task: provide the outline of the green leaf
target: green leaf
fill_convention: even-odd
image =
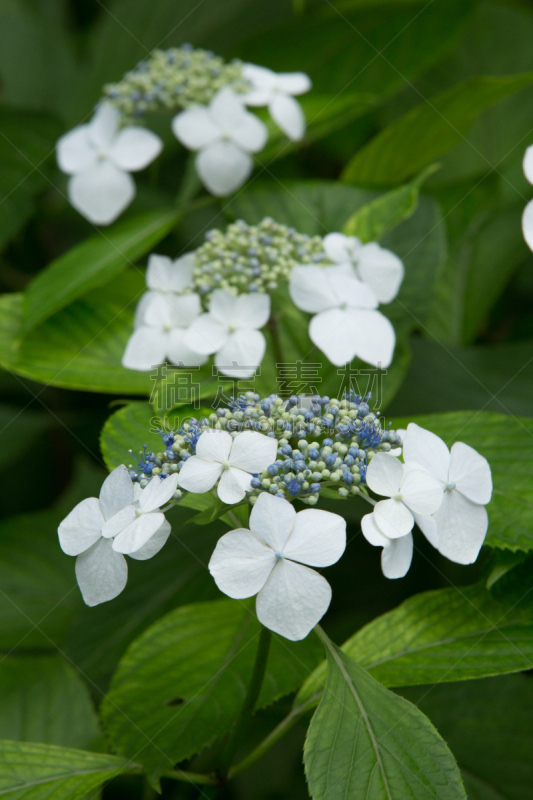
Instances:
[[[385,194],[363,207],[350,217],[343,227],[343,233],[348,236],[356,236],[364,242],[376,241],[398,224],[411,216],[417,208],[420,188],[428,177],[439,168],[435,165],[431,165],[412,181],[408,184]]]
[[[15,459],[25,455],[30,447],[34,446],[39,437],[51,427],[51,418],[41,412],[25,408],[22,411],[10,406],[0,404],[0,429],[2,440],[2,446],[0,452],[0,466],[5,467],[13,463]]]
[[[226,732],[237,718],[252,671],[260,626],[248,603],[224,600],[213,603],[196,604],[178,609],[160,620],[132,644],[120,664],[102,708],[102,718],[113,745],[118,752],[141,760],[153,782],[174,764],[195,754]],[[295,689],[321,656],[313,636],[296,644],[274,635],[258,709]],[[147,687],[147,691],[139,692],[139,686]]]
[[[171,231],[178,221],[180,214],[176,209],[164,209],[147,213],[118,223],[109,229],[101,231],[75,247],[49,265],[33,280],[25,294],[25,315],[22,332],[26,333],[63,308],[95,288],[103,286],[127,267],[148,252]]]
[[[531,757],[533,738],[531,722],[533,715],[533,684],[529,676],[510,676],[465,684],[432,686],[417,690],[406,690],[406,697],[420,707],[431,719],[448,743],[459,764],[470,800],[528,800],[533,782],[533,763]]]
[[[342,650],[366,668],[378,680],[387,686],[403,686],[466,680],[531,669],[533,665],[533,600],[527,593],[516,602],[516,597],[494,597],[483,584],[425,592],[408,599],[395,609],[377,618],[365,626],[342,645]],[[295,701],[295,705],[301,705],[323,687],[326,669],[324,661],[302,687]]]
[[[56,800],[79,800],[103,783],[122,773],[135,769],[136,765],[114,756],[61,747],[53,745],[0,741],[0,794],[11,800],[47,800],[52,797]]]
[[[82,748],[90,746],[99,734],[97,718],[86,686],[75,669],[59,656],[10,656],[0,661],[0,692],[3,699],[0,720],[0,739],[37,742]]]
[[[0,249],[4,248],[8,241],[18,233],[31,216],[34,206],[33,197],[49,185],[47,178],[48,163],[53,157],[55,142],[62,130],[56,120],[43,114],[4,107],[0,108],[0,196],[2,200],[0,222]],[[0,9],[0,31],[2,14]]]
[[[327,679],[324,694],[310,724],[304,750],[305,771],[313,800],[336,800],[340,797],[364,798],[368,800],[403,800],[408,797],[424,800],[467,800],[458,768],[446,744],[424,714],[406,700],[390,692],[369,675],[367,671],[329,641],[327,645]]]
[[[345,168],[342,178],[344,182],[367,186],[390,186],[404,181],[462,141],[464,136],[477,117],[493,104],[533,83],[533,73],[529,72],[524,74],[501,77],[478,77],[470,79],[422,103],[383,130],[358,152]]]

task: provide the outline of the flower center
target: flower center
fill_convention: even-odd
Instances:
[[[445,488],[445,491],[451,491],[455,489],[456,487],[456,486],[455,482],[451,482],[447,484]]]
[[[284,558],[284,557],[283,553],[282,553],[278,551],[278,552],[275,553],[275,556],[278,561]]]
[[[393,499],[399,502],[401,502],[403,497],[401,493],[397,493],[397,494],[393,496]]]
[[[223,470],[227,470],[229,469],[231,465],[229,461],[227,460],[226,460],[222,462],[222,466]]]
[[[228,327],[228,332],[230,333],[234,333],[237,329],[237,328],[234,324],[230,324]]]
[[[135,513],[136,517],[140,517],[143,513],[143,511],[139,508],[135,510]]]

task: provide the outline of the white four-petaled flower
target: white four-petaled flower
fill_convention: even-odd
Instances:
[[[246,431],[236,434],[233,439],[228,432],[217,430],[207,430],[199,436],[196,446],[196,455],[189,457],[183,464],[179,473],[179,484],[183,489],[195,493],[203,493],[211,490],[219,480],[217,492],[222,502],[229,504],[237,503],[245,497],[245,493],[250,490],[252,476],[261,472],[276,460],[278,443],[276,439],[256,432]]]
[[[252,87],[250,91],[243,97],[245,104],[252,106],[268,106],[271,117],[285,134],[293,140],[299,140],[303,138],[305,131],[305,117],[300,105],[293,97],[310,91],[312,85],[309,76],[302,72],[286,73],[277,73],[267,68],[245,63],[242,70],[243,77],[249,81]]]
[[[241,99],[228,88],[223,88],[216,95],[208,106],[193,106],[180,113],[173,119],[172,128],[175,135],[180,142],[189,149],[199,151],[195,161],[198,174],[208,191],[217,196],[228,195],[243,184],[251,173],[253,166],[253,160],[249,153],[256,153],[262,150],[266,143],[268,134],[265,125],[253,114],[246,110]]]
[[[395,253],[382,247],[374,241],[363,245],[357,237],[350,237],[340,233],[332,233],[325,236],[323,240],[323,246],[327,256],[332,261],[341,265],[350,265],[354,269],[356,276],[372,289],[379,303],[390,303],[397,295],[404,276],[404,269],[402,261]]]
[[[288,501],[263,492],[258,498],[250,515],[250,529],[238,529],[225,534],[218,542],[209,564],[209,569],[221,591],[233,598],[246,598],[257,594],[256,609],[259,621],[266,627],[293,641],[303,639],[319,621],[328,609],[331,598],[331,587],[323,577],[310,567],[325,567],[334,564],[343,554],[346,544],[346,522],[341,516],[322,510],[307,509],[297,513]]]
[[[423,469],[438,482],[441,493],[441,503],[431,518],[417,519],[417,523],[426,536],[442,554],[451,560],[461,564],[470,564],[476,560],[486,535],[488,524],[488,515],[484,506],[490,501],[492,494],[492,480],[490,467],[486,459],[465,443],[455,442],[450,451],[441,438],[413,423],[409,423],[403,442],[403,455],[408,469]]]
[[[243,294],[236,296],[226,290],[218,289],[212,293],[208,313],[201,314],[190,327],[185,337],[185,344],[193,351],[207,355],[216,353],[215,364],[221,373],[233,377],[247,378],[253,375],[263,358],[266,345],[264,336],[258,329],[266,324],[270,315],[270,297],[265,294]]]
[[[292,300],[299,309],[315,314],[309,325],[309,335],[314,344],[325,353],[330,362],[337,366],[341,366],[351,361],[357,356],[367,363],[385,368],[391,364],[395,343],[395,331],[390,321],[377,310],[378,302],[373,290],[357,278],[345,264],[331,267],[307,266],[297,266],[291,271],[289,289]]]
[[[119,129],[120,113],[109,104],[101,104],[89,123],[78,126],[58,140],[56,147],[58,165],[62,171],[72,176],[68,184],[68,193],[71,204],[92,223],[98,225],[107,225],[114,221],[130,203],[135,195],[135,184],[129,173],[145,169],[159,154],[163,146],[160,138],[153,133],[139,126],[130,126]]]

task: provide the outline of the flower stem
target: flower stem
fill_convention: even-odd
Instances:
[[[164,772],[162,776],[171,779],[189,783],[190,784],[215,785],[219,784],[217,778],[213,775],[191,772],[177,769]]]

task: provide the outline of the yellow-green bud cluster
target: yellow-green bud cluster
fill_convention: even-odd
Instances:
[[[241,220],[229,225],[225,231],[211,230],[205,236],[206,242],[197,249],[193,279],[195,289],[204,295],[216,289],[224,289],[237,293],[261,292],[266,293],[275,290],[279,284],[287,281],[292,268],[299,264],[322,263],[328,260],[323,249],[321,237],[300,233],[267,217],[256,225],[249,225]]]
[[[196,49],[189,45],[183,45],[179,48],[171,48],[167,50],[156,50],[147,58],[126,74],[120,82],[104,86],[104,95],[102,100],[115,106],[121,112],[123,124],[139,121],[145,114],[165,110],[178,111],[194,104],[207,105],[221,88],[229,87],[237,93],[243,93],[249,90],[249,84],[242,76],[242,64],[238,59],[227,63],[221,58],[206,50]]]

